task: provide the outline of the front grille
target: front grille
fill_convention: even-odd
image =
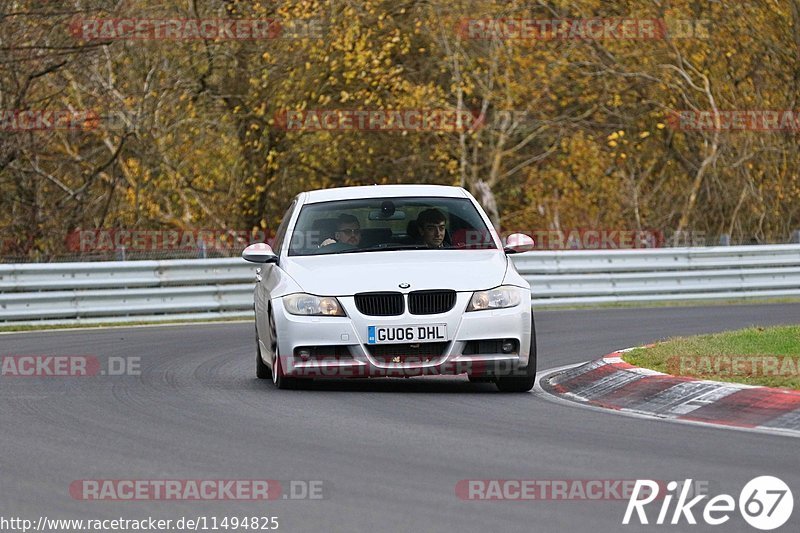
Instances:
[[[380,362],[390,363],[393,362],[424,362],[441,356],[444,352],[449,342],[436,342],[434,343],[414,343],[375,345],[369,345],[367,348],[372,356]]]
[[[360,293],[355,295],[355,301],[356,307],[361,314],[372,316],[393,316],[402,315],[404,308],[403,295],[398,292],[376,292],[372,293]]]
[[[424,291],[414,291],[409,294],[409,310],[410,314],[423,315],[443,313],[450,311],[454,306],[456,302],[456,292],[452,290],[428,290]]]

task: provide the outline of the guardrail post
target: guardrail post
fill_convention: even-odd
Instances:
[[[793,231],[789,242],[792,243],[796,243],[794,244],[800,243],[800,229],[797,229]]]
[[[126,249],[124,245],[122,245],[117,248],[116,260],[120,261],[126,261]]]
[[[722,246],[730,246],[731,238],[732,237],[728,234],[723,234],[720,236],[719,245]]]
[[[206,245],[204,241],[201,236],[198,242],[199,246],[199,257],[203,259],[207,259],[207,249]]]

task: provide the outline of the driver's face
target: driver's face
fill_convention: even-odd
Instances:
[[[342,243],[346,243],[355,246],[359,244],[361,235],[359,225],[350,223],[352,224],[342,224],[335,233],[336,241]]]
[[[440,223],[433,223],[425,224],[422,229],[422,234],[425,244],[431,247],[438,247],[442,246],[445,234],[446,224],[442,222]]]

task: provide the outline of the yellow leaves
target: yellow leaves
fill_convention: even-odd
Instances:
[[[140,168],[139,161],[133,158],[129,158],[125,160],[125,163],[129,171],[133,174],[137,174],[140,172]]]
[[[272,142],[272,134],[284,135],[274,121],[280,110],[347,107],[387,109],[454,107],[459,97],[470,110],[487,103],[489,112],[508,109],[529,113],[507,141],[500,171],[505,172],[556,143],[556,149],[545,158],[511,175],[495,187],[502,212],[516,209],[512,191],[528,188],[533,206],[544,206],[538,217],[560,212],[563,225],[596,222],[613,225],[615,213],[629,211],[628,189],[619,181],[634,172],[642,179],[642,197],[653,192],[642,170],[655,166],[667,185],[660,190],[666,200],[646,215],[667,222],[674,198],[683,194],[687,174],[658,135],[670,124],[662,109],[704,109],[708,101],[667,64],[678,66],[672,45],[701,72],[708,72],[718,104],[740,109],[781,109],[788,106],[785,88],[793,72],[779,61],[797,51],[794,43],[777,13],[790,10],[786,1],[761,12],[730,3],[723,7],[690,6],[689,0],[677,0],[677,19],[696,17],[715,20],[709,39],[584,43],[457,40],[454,31],[461,17],[539,16],[516,2],[511,9],[502,2],[459,3],[444,9],[422,2],[400,4],[374,0],[350,2],[235,0],[236,15],[244,18],[325,19],[326,39],[212,43],[206,93],[195,94],[190,88],[207,67],[203,43],[140,43],[110,48],[116,84],[128,110],[143,110],[142,125],[156,137],[151,146],[127,145],[120,162],[128,182],[143,187],[141,204],[155,205],[177,217],[183,217],[180,176],[192,176],[194,186],[207,191],[212,213],[243,224],[273,227],[286,199],[301,189],[331,186],[330,173],[352,175],[351,183],[388,176],[389,181],[409,181],[422,175],[459,183],[461,148],[452,134],[304,132],[287,134],[291,142]],[[775,140],[785,137],[766,133],[725,136],[724,162],[741,159],[752,139],[768,148],[732,172],[721,163],[709,183],[720,205],[713,216],[729,217],[728,195],[736,202],[743,181],[762,174],[783,184],[787,203],[798,194],[798,177],[790,175],[800,162],[795,152]],[[482,173],[497,146],[498,130],[488,127],[468,136],[467,154]],[[702,150],[699,134],[677,134],[677,152],[696,157]],[[578,1],[574,16],[610,16],[609,8],[599,0]],[[620,13],[643,18],[665,18],[658,8],[627,2]],[[150,67],[163,61],[146,96],[140,84]],[[87,91],[94,105],[103,106],[103,93]],[[255,116],[269,131],[264,134],[247,118]],[[517,143],[533,132],[535,139],[518,150]],[[607,51],[608,63],[597,63],[597,50]],[[457,82],[452,68],[457,56],[461,75]],[[222,99],[235,94],[233,111]],[[555,5],[563,10],[575,3],[559,0]],[[765,197],[774,201],[778,189],[768,189]],[[692,81],[702,85],[701,77],[691,70]],[[128,205],[113,214],[124,216]]]
[[[706,56],[705,55],[702,51],[696,51],[689,56],[694,64],[703,64],[705,61]]]

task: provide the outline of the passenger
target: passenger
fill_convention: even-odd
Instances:
[[[422,211],[417,218],[417,223],[421,236],[421,241],[430,248],[443,248],[446,232],[446,216],[438,209],[433,208]]]
[[[360,245],[361,235],[360,224],[358,220],[355,216],[347,214],[341,214],[338,218],[337,223],[337,227],[333,238],[328,238],[321,243],[320,247],[336,243],[347,244],[356,247]]]

